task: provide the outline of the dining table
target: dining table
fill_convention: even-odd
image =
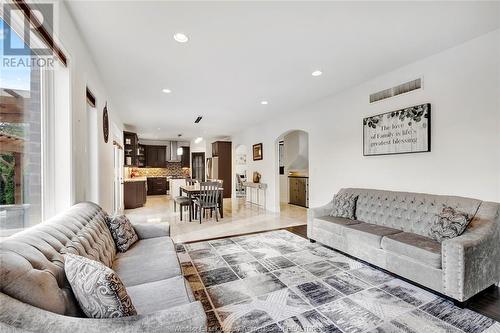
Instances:
[[[201,193],[201,187],[199,183],[197,183],[193,185],[184,185],[180,186],[179,191],[179,195],[182,196],[184,192],[192,203],[193,197],[195,197]],[[219,193],[218,204],[219,208],[220,218],[223,218],[223,187],[219,187]],[[193,204],[189,204],[189,222],[193,221],[192,220],[193,214]]]

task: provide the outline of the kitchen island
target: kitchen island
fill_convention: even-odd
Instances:
[[[124,205],[125,209],[131,209],[141,207],[146,203],[146,195],[147,191],[146,178],[144,177],[137,177],[133,178],[128,178],[124,179]]]

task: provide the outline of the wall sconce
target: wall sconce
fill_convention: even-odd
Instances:
[[[178,147],[177,150],[177,155],[183,155],[183,148],[182,147]]]

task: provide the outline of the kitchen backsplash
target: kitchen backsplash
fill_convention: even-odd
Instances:
[[[153,177],[176,176],[178,176],[183,175],[183,171],[181,167],[181,163],[171,163],[167,162],[166,168],[135,168],[136,172],[139,177],[149,177],[147,176]]]

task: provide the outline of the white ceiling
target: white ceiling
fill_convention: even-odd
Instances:
[[[118,113],[125,124],[136,126],[140,137],[152,139],[174,139],[180,132],[186,137],[231,135],[272,115],[287,112],[399,67],[453,46],[500,27],[500,2],[474,2],[236,2],[87,1],[69,1],[68,6],[92,52]],[[172,37],[177,31],[187,34],[191,40],[185,44],[176,43]],[[324,75],[312,78],[311,71],[321,69]],[[203,114],[203,121],[195,126],[194,119]],[[163,88],[171,88],[172,94],[161,93]],[[268,106],[261,105],[260,100],[269,100]]]

